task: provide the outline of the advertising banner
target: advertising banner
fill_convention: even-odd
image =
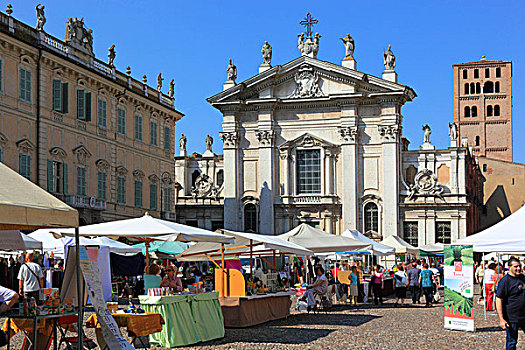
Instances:
[[[454,330],[474,331],[473,302],[474,277],[473,264],[473,245],[445,245],[444,250],[444,275],[445,281],[444,288],[444,328]]]
[[[83,274],[90,300],[95,310],[99,324],[100,324],[103,336],[107,344],[109,349],[134,349],[134,347],[130,344],[121,336],[119,328],[107,307],[103,296],[101,279],[98,264],[98,248],[92,248],[80,247],[80,266]]]

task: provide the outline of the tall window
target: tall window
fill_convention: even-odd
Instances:
[[[31,102],[31,72],[23,68],[20,68],[19,85],[19,97],[22,101]]]
[[[142,181],[138,180],[135,180],[134,187],[134,205],[139,208],[142,207]]]
[[[224,181],[224,172],[223,170],[219,170],[217,173],[217,186],[220,187],[223,185]]]
[[[171,131],[169,126],[165,126],[164,129],[164,149],[166,150],[170,150],[171,148]]]
[[[84,89],[81,89],[77,90],[77,119],[87,121],[91,121],[91,93],[86,93]]]
[[[403,239],[408,243],[416,247],[418,246],[418,223],[416,222],[409,222],[407,221],[403,223],[403,232],[404,234]]]
[[[125,110],[118,108],[117,109],[117,133],[122,135],[126,135],[126,114]]]
[[[98,126],[105,128],[107,127],[107,102],[104,100],[98,99]]]
[[[449,221],[445,221],[441,222],[436,222],[436,227],[435,231],[436,235],[436,243],[450,244],[451,242],[451,222]]]
[[[68,166],[59,161],[47,160],[47,183],[48,191],[52,193],[64,193],[64,189],[65,185],[64,180],[65,180],[64,173],[64,167]]]
[[[502,68],[498,67],[496,69],[496,76],[497,78],[501,77],[501,69]]]
[[[490,68],[485,68],[485,78],[490,78]]]
[[[476,93],[475,90],[475,85],[474,83],[470,83],[470,94],[472,94]]]
[[[157,210],[157,184],[153,183],[151,183],[150,186],[150,210]]]
[[[478,94],[482,93],[481,92],[481,86],[479,82],[477,83],[476,84],[475,93]]]
[[[377,233],[379,232],[378,227],[378,208],[376,204],[371,202],[370,202],[365,205],[364,209],[365,221],[364,219],[365,225],[365,233],[368,233],[373,232]]]
[[[19,171],[20,175],[30,180],[31,178],[31,156],[27,154],[19,154]]]
[[[464,85],[464,94],[469,94],[469,85],[470,84],[466,83]]]
[[[107,173],[105,172],[99,171],[97,175],[98,185],[97,197],[102,200],[106,200],[107,198]]]
[[[471,116],[473,117],[477,117],[477,108],[476,106],[472,106],[471,111]]]
[[[126,199],[125,182],[125,177],[120,176],[118,177],[117,178],[117,203],[123,205],[126,203]]]
[[[500,84],[499,82],[495,82],[495,93],[499,93],[500,91]]]
[[[479,78],[479,69],[474,69],[474,78]]]
[[[143,120],[142,116],[138,115],[135,115],[135,122],[134,135],[136,140],[141,141],[143,140],[142,133]]]
[[[490,105],[488,105],[487,108],[487,116],[492,116],[493,114],[493,107]]]
[[[171,210],[172,197],[172,193],[171,188],[167,187],[165,187],[164,190],[163,200],[164,204],[164,212],[170,212]]]
[[[480,136],[476,136],[475,139],[475,146],[480,146]]]
[[[59,80],[55,79],[53,81],[53,110],[59,112],[64,113],[68,113],[68,83],[63,83]]]
[[[257,209],[254,203],[249,203],[245,205],[244,210],[244,231],[247,232],[257,232]]]
[[[488,81],[484,83],[483,89],[483,93],[493,93],[494,91],[494,86],[493,82],[489,81]]]
[[[467,69],[464,69],[463,72],[463,79],[467,79],[468,77],[468,73]]]
[[[77,195],[84,196],[86,196],[86,169],[83,167],[77,167]]]
[[[320,150],[298,150],[297,153],[297,194],[304,194],[321,193],[321,173]]]
[[[494,116],[500,116],[500,107],[499,105],[495,105],[494,108]]]
[[[157,146],[158,144],[157,138],[158,134],[157,126],[157,122],[152,120],[151,122],[150,120],[150,144],[154,146]]]

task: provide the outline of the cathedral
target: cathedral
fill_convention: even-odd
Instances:
[[[209,229],[221,228],[272,235],[284,233],[302,223],[307,223],[333,234],[339,234],[347,229],[355,229],[374,239],[380,240],[391,235],[397,235],[416,246],[432,243],[451,243],[478,229],[479,210],[483,202],[482,174],[469,148],[459,144],[456,124],[449,123],[450,147],[446,149],[435,149],[431,142],[431,128],[427,125],[422,126],[422,144],[416,149],[408,149],[409,142],[403,135],[403,106],[416,98],[417,94],[411,87],[399,83],[395,67],[395,56],[390,46],[383,54],[385,70],[380,78],[357,70],[354,39],[348,34],[340,39],[344,48],[342,63],[332,63],[317,59],[321,36],[308,30],[298,36],[298,58],[284,64],[272,64],[272,46],[264,42],[259,74],[244,81],[237,81],[237,68],[230,59],[222,91],[206,100],[223,115],[221,138],[223,145],[223,155],[215,155],[212,150],[213,139],[206,141],[207,149],[204,154],[186,155],[185,142],[181,137],[181,153],[176,158],[175,170],[177,185],[175,202],[177,221]]]

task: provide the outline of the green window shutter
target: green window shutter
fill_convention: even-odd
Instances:
[[[0,60],[0,91],[2,91],[2,63],[3,63],[1,59]]]
[[[63,191],[64,195],[68,194],[68,169],[67,164],[63,163]]]
[[[77,118],[81,120],[85,120],[86,119],[85,114],[85,95],[84,90],[77,90]]]
[[[26,99],[29,103],[31,100],[31,72],[27,71],[26,72]]]
[[[19,98],[23,100],[25,100],[25,69],[24,71],[21,67],[19,70]]]
[[[47,186],[48,192],[52,192],[51,193],[55,192],[54,186],[53,169],[53,161],[51,160],[47,160]]]
[[[62,113],[68,113],[68,83],[62,83],[62,104],[61,109],[62,107]]]
[[[150,184],[150,210],[157,210],[157,185],[155,184]]]
[[[60,80],[58,80],[54,79],[53,82],[52,86],[53,102],[53,110],[61,112],[62,110],[62,85]]]
[[[91,93],[86,93],[85,96],[85,105],[86,119],[84,119],[88,122],[91,121]]]

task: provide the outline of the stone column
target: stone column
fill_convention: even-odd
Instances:
[[[399,139],[401,119],[397,112],[399,109],[396,103],[387,101],[381,105],[381,124],[377,127],[381,137],[382,151],[382,178],[381,176],[383,204],[382,231],[383,238],[393,235],[399,236],[399,188],[400,144]]]
[[[358,215],[359,211],[359,189],[358,180],[360,173],[358,158],[358,134],[359,136],[358,124],[357,105],[349,105],[342,108],[342,125],[339,130],[342,142],[341,147],[341,151],[343,175],[341,192],[343,231],[347,229],[359,229]]]
[[[289,196],[290,194],[290,162],[289,157],[290,159],[290,154],[288,149],[281,151],[280,156],[281,161],[282,159],[283,169],[283,176],[281,180],[281,181],[283,185],[283,196]]]
[[[239,179],[242,178],[242,173],[239,152],[239,135],[235,116],[232,112],[231,114],[224,114],[223,119],[223,132],[220,133],[220,136],[223,141],[224,161],[224,229],[237,230],[242,230],[240,222],[240,188]]]
[[[274,203],[275,179],[275,164],[274,143],[274,132],[272,128],[273,118],[273,112],[270,110],[261,110],[258,116],[258,129],[256,132],[256,136],[259,142],[259,163],[258,182],[261,186],[259,191],[259,225],[258,229],[259,233],[264,234],[273,235],[275,230]]]

